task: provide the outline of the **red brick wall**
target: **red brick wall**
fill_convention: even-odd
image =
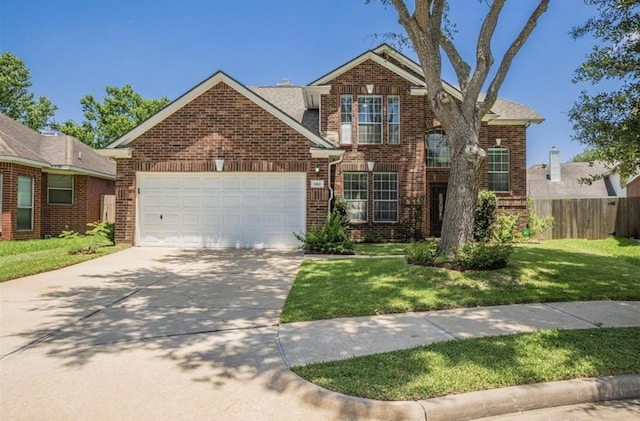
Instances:
[[[58,236],[62,230],[72,230],[84,234],[87,230],[87,223],[100,221],[100,203],[102,194],[114,194],[116,182],[85,175],[75,175],[73,182],[73,204],[48,204],[47,174],[43,174],[42,209],[42,236]]]
[[[632,182],[627,185],[627,197],[640,197],[640,177],[636,177]]]
[[[36,239],[41,237],[41,214],[39,210],[41,206],[41,184],[42,177],[40,169],[11,163],[0,163],[0,172],[2,172],[3,185],[2,194],[2,232],[0,232],[0,241],[9,240]],[[17,184],[18,176],[26,176],[33,177],[34,181],[33,216],[33,229],[28,231],[17,231]]]
[[[411,83],[373,61],[367,61],[326,83],[331,85],[331,93],[322,97],[321,108],[321,131],[325,133],[340,133],[340,96],[351,94],[353,98],[353,113],[352,145],[339,145],[345,152],[343,162],[337,170],[335,180],[336,194],[343,195],[342,174],[346,171],[367,171],[367,161],[375,162],[374,172],[381,171],[398,172],[399,198],[421,196],[425,198],[423,209],[423,231],[429,236],[429,211],[431,202],[428,193],[428,183],[446,183],[448,179],[448,169],[426,169],[425,138],[426,131],[439,126],[426,96],[410,96]],[[368,93],[366,85],[374,84],[373,94],[383,96],[383,122],[386,121],[386,95],[400,95],[401,139],[399,146],[386,144],[387,127],[383,125],[383,144],[369,145],[357,145],[357,96]],[[495,138],[501,138],[501,146],[506,146],[510,152],[510,193],[498,193],[498,196],[526,196],[526,126],[488,126],[485,122],[480,131],[480,146],[485,149],[495,144]],[[399,239],[401,224],[373,223],[372,176],[370,172],[368,222],[352,223],[354,237],[361,238],[366,234],[378,233],[389,239]],[[488,167],[485,161],[480,187],[488,189]],[[400,200],[399,206],[399,219],[407,217],[409,212]]]
[[[407,210],[403,205],[403,197],[425,196],[425,160],[424,135],[426,128],[426,109],[424,105],[424,97],[410,95],[411,83],[373,61],[367,61],[327,83],[331,85],[331,93],[322,97],[321,106],[321,131],[340,133],[340,95],[353,95],[353,113],[352,144],[341,144],[340,147],[345,150],[343,161],[335,171],[335,191],[337,195],[343,195],[343,172],[368,172],[369,185],[368,222],[352,223],[352,235],[356,238],[361,238],[366,234],[378,233],[389,239],[399,239],[401,235],[400,220],[407,216]],[[367,162],[374,162],[374,172],[394,172],[398,174],[399,199],[398,209],[399,221],[395,223],[373,223],[373,173],[368,171]],[[359,95],[368,95],[366,85],[374,84],[372,94],[382,96],[383,114],[383,144],[358,144],[357,103]],[[386,103],[388,95],[400,96],[400,144],[387,144]]]
[[[120,243],[133,243],[135,230],[135,200],[136,188],[135,172],[140,171],[200,172],[215,171],[214,163],[217,158],[225,158],[224,171],[306,172],[309,180],[315,176],[314,165],[310,165],[309,140],[292,128],[224,83],[219,83],[136,139],[132,144],[132,159],[118,159],[118,173],[116,183],[116,241]],[[320,205],[328,198],[326,187],[321,194],[308,189],[307,226],[322,219],[328,210]],[[326,172],[326,159],[320,167]]]

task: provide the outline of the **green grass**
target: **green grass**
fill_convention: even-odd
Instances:
[[[63,239],[57,238],[42,240],[10,241],[0,242],[0,282],[57,269],[106,255],[124,249],[126,246],[109,246],[107,241],[90,237],[82,237],[73,239]],[[91,246],[96,246],[95,252],[90,254],[74,254],[74,252]]]
[[[382,256],[392,256],[403,255],[405,247],[410,243],[396,242],[390,242],[386,243],[356,243],[355,247],[357,255]]]
[[[459,272],[436,268],[408,265],[403,258],[312,260],[304,261],[287,299],[281,318],[282,323],[365,315],[519,303],[595,300],[640,300],[640,244],[632,240],[611,238],[605,240],[560,240],[546,241],[541,244],[516,245],[508,267],[500,270]]]
[[[640,348],[640,328],[597,329],[557,331],[551,330],[505,336],[468,339],[438,343],[414,349],[354,358],[349,360],[311,365],[291,369],[303,378],[328,389],[360,397],[384,400],[417,400],[508,386],[598,376],[635,373],[640,373],[640,360],[637,353]]]

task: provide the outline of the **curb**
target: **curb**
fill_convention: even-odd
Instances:
[[[281,388],[293,387],[298,398],[311,405],[336,412],[342,417],[360,419],[381,420],[460,421],[553,407],[605,401],[640,398],[640,374],[598,377],[525,385],[460,394],[418,401],[384,401],[355,397],[328,390],[307,381],[286,369],[281,369],[278,374],[278,382],[286,382],[286,386],[282,383]]]

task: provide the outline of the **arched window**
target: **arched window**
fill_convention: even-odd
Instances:
[[[425,137],[427,160],[427,167],[446,168],[450,167],[450,153],[445,132],[439,128],[428,132]]]
[[[488,147],[488,186],[489,190],[499,192],[508,192],[510,189],[510,161],[508,148],[499,146]]]

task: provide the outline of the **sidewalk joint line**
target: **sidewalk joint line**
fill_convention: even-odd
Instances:
[[[278,324],[276,329],[275,336],[275,341],[279,352],[282,358],[286,368],[288,369],[292,368],[289,361],[285,354],[284,350],[280,341],[279,334],[279,330],[280,324]]]
[[[443,327],[439,325],[430,319],[429,320],[429,316],[426,315],[424,316],[425,320],[438,329],[446,335],[456,340],[462,339],[458,337],[454,334]]]
[[[602,327],[602,326],[589,320],[583,318],[560,308],[556,307],[549,303],[542,303],[543,305],[551,308],[557,311],[574,318],[587,323],[598,328]]]

